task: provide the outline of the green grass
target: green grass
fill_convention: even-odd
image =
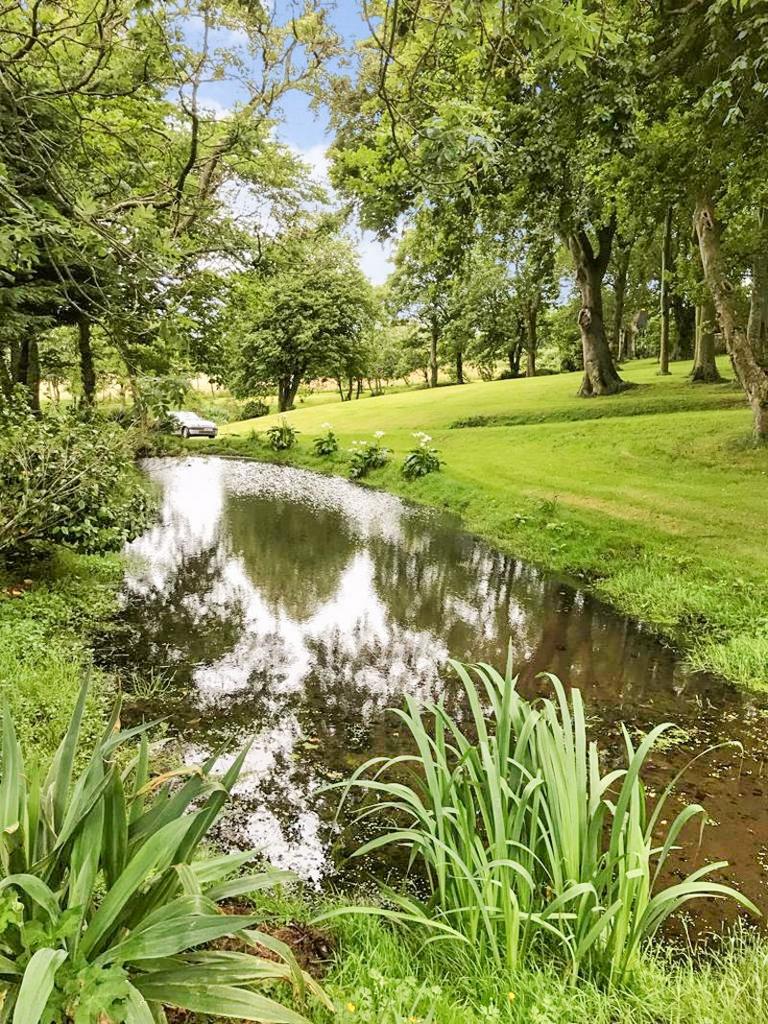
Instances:
[[[85,672],[91,670],[92,656],[90,642],[93,631],[113,613],[123,567],[118,556],[80,556],[59,548],[50,559],[18,572],[7,571],[0,576],[0,701],[13,712],[22,747],[44,760],[50,756],[68,723]],[[93,737],[103,718],[105,682],[101,674],[95,671],[86,724],[86,736]]]
[[[298,448],[277,457],[250,435],[279,421],[279,416],[225,425],[217,443],[196,442],[202,449],[295,463],[324,471],[345,473],[348,445],[381,429],[395,456],[391,465],[370,475],[368,482],[415,500],[459,512],[467,528],[507,551],[560,573],[577,577],[618,608],[652,624],[684,646],[695,666],[712,669],[750,686],[768,686],[768,551],[765,510],[768,506],[768,450],[750,445],[751,416],[734,384],[692,385],[685,379],[691,363],[674,363],[671,377],[659,378],[651,360],[627,364],[623,376],[639,386],[615,397],[589,400],[575,398],[579,374],[473,384],[392,394],[370,401],[297,409],[286,416],[301,432]],[[443,472],[409,483],[398,470],[417,430],[429,431],[445,462]],[[329,420],[342,441],[341,453],[321,461],[311,452],[311,438]],[[493,425],[457,428],[452,425],[480,416]],[[728,375],[727,360],[721,359],[721,373]]]
[[[335,920],[329,932],[335,952],[322,985],[337,1007],[335,1016],[320,1010],[313,1018],[316,1024],[558,1024],[746,1024],[768,1023],[768,946],[737,933],[704,958],[698,960],[679,948],[646,950],[629,986],[607,990],[583,979],[572,985],[559,970],[542,962],[509,973],[489,963],[480,966],[456,944],[443,942],[426,946],[409,931],[373,917],[352,915]],[[291,895],[256,899],[257,904],[273,922],[306,921],[339,905],[337,901]]]

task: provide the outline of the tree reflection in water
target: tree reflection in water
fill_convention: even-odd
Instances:
[[[535,675],[546,669],[583,689],[599,735],[610,745],[620,719],[641,729],[668,718],[682,724],[684,740],[657,761],[659,780],[712,739],[740,738],[760,756],[766,756],[760,708],[716,678],[689,674],[682,663],[643,628],[567,584],[492,549],[458,529],[453,520],[408,506],[388,495],[294,469],[211,458],[147,461],[146,470],[163,491],[162,522],[128,547],[131,559],[124,590],[124,615],[131,662],[148,670],[171,667],[172,687],[135,707],[142,715],[167,715],[191,757],[225,743],[231,748],[255,735],[228,832],[238,841],[263,847],[271,859],[318,881],[331,867],[333,797],[317,795],[320,787],[371,756],[399,751],[403,742],[395,718],[384,713],[409,693],[421,700],[443,697],[460,716],[456,689],[445,663],[449,656],[504,665],[509,643],[526,691],[547,688]],[[737,860],[740,875],[754,875],[761,844],[768,843],[764,814],[744,846],[744,822],[764,793],[747,762],[739,777],[733,755],[721,757],[717,772],[702,762],[688,785],[727,827],[711,831],[707,856]]]

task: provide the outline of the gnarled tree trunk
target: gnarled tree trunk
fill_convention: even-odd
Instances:
[[[566,237],[576,270],[576,279],[581,295],[581,306],[578,316],[582,345],[584,365],[584,376],[578,394],[585,397],[614,394],[626,387],[616,370],[605,333],[602,296],[602,283],[608,264],[615,227],[615,219],[598,231],[599,248],[596,255],[585,229],[581,228],[574,232],[567,233]]]
[[[701,306],[697,308],[697,318],[694,363],[690,376],[692,382],[718,382],[722,380],[717,367],[715,356],[715,337],[716,315],[714,303],[711,296],[707,296]]]
[[[278,408],[280,412],[284,412],[289,411],[293,408],[296,395],[302,378],[302,374],[296,373],[281,378],[278,382]]]
[[[757,359],[745,329],[739,324],[733,296],[733,286],[726,276],[721,258],[719,236],[713,202],[709,196],[703,196],[697,202],[694,217],[694,221],[706,282],[712,295],[719,319],[727,350],[754,417],[754,435],[759,440],[768,440],[768,375]]]

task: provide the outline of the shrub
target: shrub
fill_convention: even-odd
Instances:
[[[84,422],[69,414],[56,413],[45,417],[23,416],[8,425],[0,441],[0,555],[7,556],[29,547],[53,542],[91,553],[117,549],[144,529],[149,521],[153,507],[149,492],[134,465],[130,434],[116,426],[97,421]]]
[[[246,401],[241,412],[241,419],[245,420],[250,419],[263,417],[269,414],[270,408],[266,402],[260,399]]]
[[[691,804],[675,815],[666,807],[676,779],[662,792],[649,814],[640,771],[669,724],[657,725],[636,748],[624,728],[625,768],[602,774],[597,744],[588,742],[581,693],[574,689],[569,700],[560,681],[550,676],[556,698],[531,703],[518,694],[515,680],[483,665],[472,670],[453,662],[465,689],[472,720],[467,735],[441,705],[420,706],[408,695],[405,710],[399,712],[419,752],[368,761],[345,786],[378,795],[388,825],[396,814],[398,826],[364,844],[354,855],[362,856],[392,842],[409,847],[411,862],[421,861],[432,896],[426,905],[404,896],[393,896],[402,919],[423,922],[440,934],[451,935],[502,969],[514,970],[536,948],[549,947],[569,963],[573,976],[582,971],[619,983],[637,967],[641,945],[671,915],[692,899],[732,897],[754,912],[754,906],[732,888],[706,879],[721,863],[707,865],[663,890],[656,884],[683,827],[705,811]],[[411,786],[403,782],[403,762],[415,769]],[[367,822],[379,811],[376,803],[358,813]],[[665,813],[670,820],[661,836]]]
[[[255,929],[262,915],[222,914],[218,903],[289,879],[290,873],[270,869],[243,877],[232,877],[254,857],[251,851],[195,861],[194,855],[218,816],[238,776],[247,751],[241,752],[221,780],[212,778],[215,756],[197,769],[183,769],[150,779],[146,725],[120,732],[118,705],[86,764],[74,780],[77,746],[88,689],[83,686],[69,727],[45,776],[25,766],[10,715],[6,712],[3,724],[0,794],[0,978],[4,987],[4,1020],[13,1009],[14,1021],[35,1024],[41,1021],[128,1024],[164,1019],[164,1004],[200,1014],[302,1023],[304,1018],[258,991],[265,983],[290,982],[301,993],[308,989],[324,1000],[320,987],[301,972],[287,946]],[[223,938],[237,941],[238,950],[198,948]],[[131,760],[126,749],[138,733],[141,745]],[[247,950],[268,949],[277,959],[269,961]]]
[[[430,445],[431,437],[424,432],[418,432],[413,435],[419,440],[419,444],[407,453],[402,468],[403,475],[409,480],[418,478],[440,470],[441,462],[438,451]]]
[[[338,438],[332,429],[330,424],[326,423],[322,425],[325,432],[317,436],[313,440],[313,446],[316,455],[320,457],[327,457],[337,452],[339,447]]]
[[[291,425],[283,418],[280,423],[267,429],[266,434],[268,443],[271,448],[276,451],[283,451],[294,447],[297,442],[299,431]]]
[[[389,460],[391,451],[380,443],[384,433],[378,430],[374,436],[375,440],[371,442],[362,440],[353,441],[350,450],[350,464],[349,475],[351,479],[357,480],[366,476],[371,470],[383,467]]]

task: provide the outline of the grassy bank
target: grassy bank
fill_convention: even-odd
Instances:
[[[15,572],[6,570],[0,578],[0,699],[13,713],[22,744],[26,750],[44,760],[52,753],[67,724],[85,672],[92,668],[92,634],[112,615],[123,570],[119,556],[83,556],[59,549],[50,558]],[[86,735],[92,734],[100,727],[108,698],[104,678],[94,671]]]
[[[335,1016],[320,1010],[311,1017],[318,1024],[482,1024],[493,1021],[502,1024],[742,1024],[745,1019],[760,1024],[768,1021],[768,950],[764,943],[750,942],[743,934],[733,935],[713,952],[696,959],[681,949],[648,951],[630,984],[608,991],[582,979],[576,985],[566,982],[556,966],[545,961],[508,975],[468,960],[457,946],[445,942],[424,946],[422,938],[376,918],[353,915],[335,919],[325,933],[333,953],[325,965],[323,984],[337,1008]],[[280,900],[256,899],[256,905],[268,914],[274,928],[286,923],[300,933],[302,924],[339,904],[310,897]]]
[[[691,364],[675,363],[671,377],[657,378],[654,362],[629,363],[623,374],[638,387],[614,397],[589,401],[576,398],[577,374],[403,392],[363,402],[295,410],[286,417],[301,432],[299,446],[278,457],[254,434],[279,421],[277,416],[225,425],[216,443],[192,442],[195,448],[290,462],[329,472],[346,473],[346,449],[352,441],[382,429],[395,455],[390,466],[369,476],[370,484],[460,514],[466,527],[508,551],[560,573],[577,576],[615,606],[656,626],[686,648],[691,662],[752,686],[768,686],[768,549],[765,510],[768,505],[768,450],[753,448],[749,441],[750,415],[735,384],[691,385],[685,378]],[[418,429],[430,432],[445,461],[443,472],[409,484],[398,469]],[[313,455],[310,441],[329,420],[341,440],[342,452],[324,461]],[[720,372],[729,375],[725,359]]]

